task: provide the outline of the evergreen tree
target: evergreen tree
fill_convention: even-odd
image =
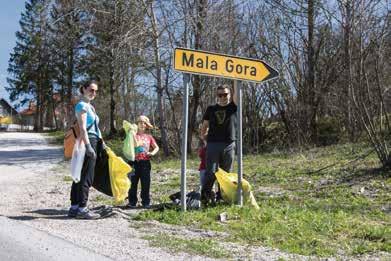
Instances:
[[[25,11],[21,14],[20,25],[20,29],[16,34],[17,41],[10,58],[8,71],[11,75],[7,80],[10,86],[6,88],[10,95],[12,101],[22,98],[22,104],[26,103],[32,95],[36,103],[36,109],[34,127],[36,131],[42,130],[43,126],[44,103],[51,88],[49,67],[50,61],[48,54],[47,13],[49,5],[49,0],[31,0],[26,2],[25,7]]]
[[[51,53],[55,62],[54,70],[56,71],[55,78],[56,85],[61,97],[61,103],[66,108],[64,117],[66,118],[66,124],[68,125],[72,123],[73,108],[72,99],[74,93],[77,88],[77,84],[76,79],[80,78],[81,75],[80,64],[83,57],[83,49],[85,42],[84,40],[85,32],[82,27],[83,20],[86,16],[80,8],[78,0],[56,0],[53,5],[51,12],[51,20],[52,20],[50,28],[52,35]]]

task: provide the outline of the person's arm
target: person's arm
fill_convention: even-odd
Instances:
[[[203,116],[203,120],[200,131],[200,138],[205,142],[207,139],[207,135],[209,130],[209,126],[210,116],[212,108],[211,106],[208,106]]]
[[[208,131],[209,127],[209,121],[207,120],[203,120],[203,122],[201,128],[200,134],[200,138],[205,141],[207,138]]]
[[[237,99],[237,83],[234,83],[234,86],[232,96],[232,100],[235,105],[236,105],[238,104]]]
[[[84,110],[80,112],[79,117],[77,117],[78,122],[80,131],[80,136],[85,145],[86,149],[86,155],[90,157],[95,158],[96,156],[96,154],[90,143],[88,136],[87,127],[86,128],[87,120],[87,114]]]
[[[151,145],[151,147],[154,149],[150,152],[148,152],[148,155],[151,156],[155,156],[159,150],[159,147],[154,139],[153,138]]]
[[[88,136],[86,124],[87,120],[87,114],[85,111],[81,111],[78,117],[77,118],[78,123],[80,131],[80,136],[84,144],[90,144]]]
[[[198,150],[198,154],[199,158],[202,158],[202,148],[199,148]]]
[[[132,136],[133,138],[135,148],[136,147],[140,146],[139,141],[137,138],[136,134],[137,133],[133,132]]]
[[[199,147],[198,155],[200,159],[203,159],[205,157],[206,151],[206,147],[201,147],[200,149]]]

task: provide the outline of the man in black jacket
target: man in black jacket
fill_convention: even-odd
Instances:
[[[235,95],[236,89],[232,95],[229,85],[221,85],[217,87],[217,103],[208,107],[203,117],[203,121],[201,129],[201,138],[207,141],[206,162],[206,167],[205,180],[202,186],[201,196],[203,201],[214,200],[214,196],[212,191],[213,185],[216,179],[215,173],[219,167],[228,172],[232,171],[235,150],[236,132],[237,104]],[[231,100],[231,95],[233,99]]]

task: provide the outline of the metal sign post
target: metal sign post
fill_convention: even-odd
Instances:
[[[186,175],[187,153],[187,148],[188,126],[188,110],[189,106],[188,102],[189,98],[189,89],[190,75],[184,72],[183,77],[184,86],[183,107],[183,113],[182,136],[182,145],[181,149],[182,151],[181,156],[182,154],[181,165],[181,207],[182,211],[186,211]]]
[[[237,124],[238,130],[237,151],[238,173],[238,187],[237,196],[238,200],[237,204],[240,206],[243,206],[243,198],[242,181],[243,177],[242,158],[242,92],[241,83],[235,79],[234,83],[237,93],[233,94],[237,96]]]
[[[186,173],[188,122],[188,113],[189,85],[190,77],[189,73],[198,75],[202,75],[234,79],[234,83],[237,88],[237,113],[238,117],[237,121],[238,129],[237,154],[238,160],[238,203],[241,207],[243,203],[242,178],[243,180],[242,157],[242,90],[240,82],[237,80],[242,80],[260,83],[278,77],[278,72],[264,61],[250,58],[242,57],[183,48],[175,48],[173,57],[174,70],[184,73],[183,76],[185,91],[183,101],[183,119],[182,142],[181,180],[181,203],[182,211],[186,211]]]

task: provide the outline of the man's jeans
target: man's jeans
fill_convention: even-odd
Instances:
[[[207,146],[206,155],[206,171],[203,185],[202,186],[202,192],[209,194],[211,191],[214,183],[216,179],[215,173],[219,167],[224,170],[228,172],[232,171],[233,164],[235,151],[235,142],[228,143],[222,142],[208,142]]]

